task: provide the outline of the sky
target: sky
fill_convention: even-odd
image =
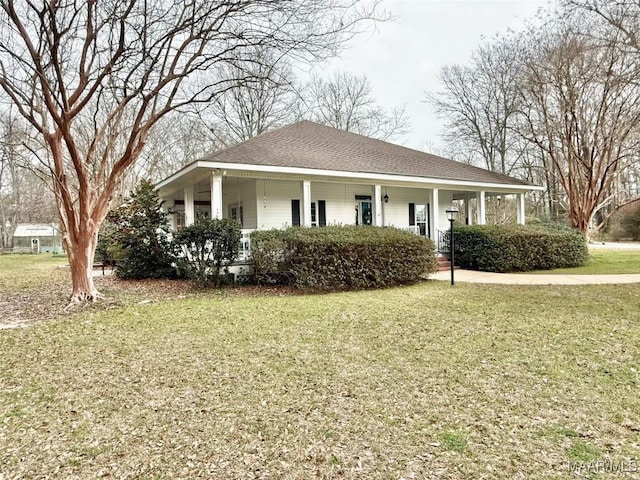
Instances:
[[[394,21],[378,24],[376,31],[363,34],[351,41],[350,45],[341,55],[323,67],[323,72],[345,71],[360,75],[366,75],[372,86],[374,96],[382,106],[389,108],[404,105],[411,122],[410,131],[404,136],[396,138],[392,142],[423,150],[437,150],[443,125],[443,121],[436,116],[430,105],[424,102],[425,92],[442,90],[437,76],[442,66],[449,64],[464,64],[468,62],[474,49],[484,41],[493,38],[497,32],[506,33],[509,29],[519,31],[523,29],[525,21],[533,19],[540,8],[548,5],[548,0],[383,0],[382,6],[398,18]]]

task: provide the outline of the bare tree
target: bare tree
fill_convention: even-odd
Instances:
[[[143,179],[156,182],[169,176],[179,169],[210,152],[223,146],[212,137],[210,130],[196,115],[173,112],[160,120],[149,134],[143,151],[134,167],[128,171],[121,187],[122,198],[126,197],[138,184]]]
[[[8,246],[11,234],[17,224],[26,222],[37,223],[53,223],[57,217],[55,205],[55,199],[51,186],[50,178],[39,169],[37,159],[27,147],[31,145],[32,141],[25,126],[10,111],[0,118],[0,231],[2,238],[2,246]]]
[[[359,76],[344,72],[336,74],[326,81],[318,76],[313,77],[306,89],[301,93],[303,110],[299,115],[314,121],[340,129],[367,136],[386,140],[394,138],[407,132],[409,120],[403,107],[397,107],[387,110],[377,103],[374,97],[370,83],[365,76]]]
[[[617,202],[611,212],[630,199],[621,200],[615,193],[620,177],[637,159],[637,152],[640,147],[639,123],[640,119],[640,88],[636,82],[637,65],[633,58],[619,47],[619,33],[612,31],[608,42],[604,43],[577,32],[594,29],[582,17],[559,20],[545,29],[530,34],[531,42],[530,50],[526,57],[524,77],[521,83],[523,103],[523,117],[527,125],[522,132],[525,137],[540,148],[562,186],[567,202],[567,214],[572,225],[588,235],[601,226],[604,216],[600,216],[600,224],[590,228],[595,215],[609,205]]]
[[[201,113],[201,118],[211,133],[214,140],[222,146],[229,146],[254,137],[268,130],[290,123],[294,118],[295,105],[299,100],[294,76],[289,62],[276,57],[270,52],[258,49],[250,62],[242,62],[225,68],[224,74],[229,78],[251,77],[248,81],[238,84],[212,101]]]
[[[640,4],[626,0],[618,2],[566,0],[564,10],[550,12],[547,23],[532,25],[525,35],[502,37],[475,51],[470,65],[445,67],[440,74],[445,88],[441,93],[427,95],[427,99],[447,121],[445,138],[453,151],[462,152],[462,161],[482,160],[486,168],[517,176],[547,187],[543,196],[534,200],[541,213],[543,204],[552,220],[565,211],[571,224],[587,234],[594,233],[616,209],[637,197],[636,171],[638,162],[640,99],[638,79],[640,62],[635,35],[640,24]]]
[[[0,125],[2,128],[0,143],[0,217],[1,247],[5,248],[9,246],[11,233],[11,226],[16,224],[16,213],[17,199],[19,192],[17,185],[17,168],[13,152],[13,145],[12,122],[6,118],[2,118]]]
[[[565,14],[570,17],[576,15],[585,15],[592,18],[603,20],[605,29],[601,24],[597,28],[581,32],[591,38],[599,40],[603,43],[610,43],[611,39],[609,26],[619,33],[616,44],[617,48],[636,55],[640,54],[640,3],[636,0],[564,0]]]
[[[494,43],[479,47],[474,53],[469,66],[453,65],[443,67],[439,75],[444,89],[436,93],[427,93],[427,102],[433,106],[437,114],[446,121],[444,140],[454,146],[454,150],[463,152],[467,163],[482,163],[485,168],[509,175],[518,163],[517,137],[511,129],[517,118],[519,97],[517,83],[520,67],[518,59],[522,47],[517,37],[497,38]]]
[[[357,32],[363,19],[379,19],[376,2],[365,5],[355,0],[304,0],[289,2],[270,0],[234,1],[149,2],[140,0],[67,2],[37,0],[32,2],[1,0],[0,33],[0,85],[10,101],[37,132],[45,143],[72,277],[72,302],[95,300],[99,296],[92,279],[92,267],[98,231],[123,178],[137,161],[156,123],[171,112],[214,99],[237,83],[248,81],[251,75],[230,79],[220,70],[243,60],[249,61],[256,48],[273,49],[281,54],[309,60],[330,56]]]
[[[473,53],[469,65],[444,66],[439,75],[444,88],[438,92],[428,92],[425,99],[445,122],[442,136],[450,157],[462,162],[482,166],[486,169],[522,178],[534,184],[542,184],[548,187],[546,191],[532,193],[529,197],[538,217],[558,219],[558,182],[541,149],[520,135],[522,121],[520,85],[523,69],[522,59],[525,46],[523,39],[515,34],[504,37],[497,37],[490,42],[477,48]]]

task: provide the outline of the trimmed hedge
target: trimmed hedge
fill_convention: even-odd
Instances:
[[[284,230],[256,231],[251,235],[253,277],[258,284],[275,283],[291,285],[306,290],[321,291],[383,287],[416,281],[435,270],[436,264],[434,244],[430,240],[399,229],[364,226],[330,226],[321,228],[294,227]]]
[[[514,225],[473,225],[455,227],[455,264],[463,268],[482,271],[499,272],[541,270],[582,266],[589,258],[585,236],[577,230],[558,225],[538,225],[534,226]]]

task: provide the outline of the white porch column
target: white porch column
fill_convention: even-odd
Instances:
[[[476,197],[477,199],[477,223],[481,225],[486,225],[486,204],[485,191],[478,192]]]
[[[219,219],[223,218],[223,210],[222,183],[222,175],[216,172],[213,172],[211,180],[211,218]]]
[[[382,190],[381,185],[377,184],[374,187],[373,215],[373,226],[383,226],[382,209]]]
[[[439,190],[435,187],[432,191],[432,200],[431,204],[432,212],[431,218],[433,227],[431,233],[431,239],[437,242],[438,236],[438,232],[440,228],[439,217],[439,209],[440,211],[439,202]]]
[[[525,194],[523,193],[518,193],[520,194],[516,194],[517,206],[517,223],[520,224],[524,225],[525,223]]]
[[[312,226],[311,211],[311,188],[309,179],[302,182],[302,190],[303,216],[301,224],[308,227]]]
[[[464,199],[465,205],[465,219],[467,220],[469,225],[473,224],[472,209],[471,201],[472,199],[472,195],[468,194],[467,194]]]
[[[193,225],[195,221],[194,193],[194,187],[195,186],[191,185],[184,188],[184,197],[185,219],[185,226]]]

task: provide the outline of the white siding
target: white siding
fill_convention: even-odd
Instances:
[[[292,225],[291,199],[300,199],[302,208],[302,181],[256,180],[257,212],[257,229],[283,228]],[[311,182],[311,202],[326,201],[326,220],[328,225],[349,225],[355,223],[356,209],[356,195],[371,196],[373,200],[374,189],[373,185],[341,184],[318,182]],[[389,195],[389,202],[382,206],[384,225],[403,227],[409,226],[409,203],[421,204],[425,205],[431,202],[432,191],[428,189],[391,187],[382,186],[382,194]],[[452,204],[452,192],[439,190],[439,219],[436,223],[432,218],[432,226],[441,229],[446,228],[447,223],[445,210]],[[256,228],[247,222],[247,213],[246,206],[249,202],[245,199],[245,228]]]
[[[252,179],[225,177],[223,181],[223,217],[228,218],[231,205],[241,204],[243,208],[243,229],[260,229],[283,228],[292,225],[291,199],[299,199],[302,210],[302,180],[286,180]],[[346,184],[311,181],[311,201],[316,203],[320,200],[326,201],[326,225],[351,225],[356,223],[356,195],[371,196],[373,202],[374,184]],[[433,190],[426,188],[387,187],[383,185],[381,189],[382,196],[388,195],[389,199],[388,203],[382,203],[383,226],[409,227],[409,203],[420,205],[433,204]],[[452,192],[439,189],[439,214],[437,219],[431,218],[430,230],[448,228],[445,211],[452,203]],[[197,206],[198,210],[210,211],[209,206]],[[184,206],[179,204],[174,210],[183,210]]]
[[[291,199],[300,199],[302,209],[302,181],[258,180],[257,185],[258,209],[258,229],[283,228],[292,224]],[[320,182],[311,182],[311,201],[316,203],[320,200],[326,200],[326,225],[349,225],[355,223],[356,209],[356,195],[373,196],[373,185],[341,184],[336,184]]]
[[[316,183],[311,183],[311,193],[312,201],[326,200],[326,217],[327,225],[350,225],[355,224],[356,218],[356,195],[373,196],[373,185],[342,184]]]
[[[430,190],[426,189],[404,188],[390,187],[385,189],[383,186],[382,191],[390,197],[388,203],[383,204],[383,211],[384,225],[390,226],[403,227],[409,226],[409,203],[420,204],[425,205],[430,203]]]
[[[384,220],[384,224],[391,226],[404,227],[409,225],[409,211],[408,204],[411,203],[424,205],[433,203],[432,196],[434,192],[430,189],[404,188],[396,187],[393,188],[390,187],[385,190],[389,198],[389,203],[383,204]],[[430,229],[446,229],[448,225],[445,210],[452,205],[453,197],[453,192],[439,189],[438,194],[439,204],[438,206],[439,214],[437,219],[431,218],[431,222]]]
[[[437,230],[445,230],[449,228],[449,223],[447,219],[446,213],[446,209],[452,206],[453,198],[453,192],[439,189],[439,213],[437,221],[435,224]],[[464,213],[461,214],[464,215]]]
[[[246,180],[247,179],[226,178],[223,184],[223,201],[224,209],[223,214],[224,218],[229,218],[229,207],[232,205],[241,204],[243,208],[243,228],[249,229],[253,229],[257,228],[257,205],[256,184],[260,181],[252,179]]]
[[[284,228],[292,225],[291,199],[298,199],[302,202],[302,182],[298,181],[262,180],[257,180],[256,184],[257,206],[257,228],[261,229]]]

